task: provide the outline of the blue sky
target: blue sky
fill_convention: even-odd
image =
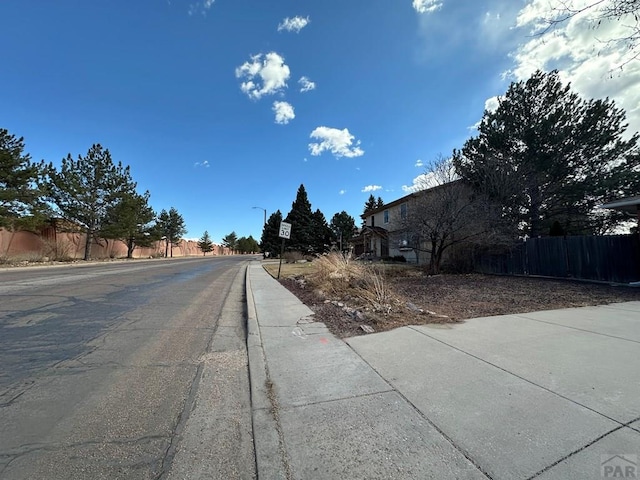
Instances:
[[[610,74],[624,59],[619,49],[609,48],[593,56],[595,34],[587,17],[579,17],[543,38],[532,34],[549,11],[547,0],[176,0],[97,1],[75,0],[2,0],[0,42],[4,47],[0,76],[0,126],[25,139],[27,153],[57,165],[67,154],[84,155],[94,142],[110,149],[113,159],[129,166],[141,192],[149,189],[155,211],[176,207],[185,219],[189,238],[199,238],[206,229],[217,243],[229,232],[261,239],[263,211],[288,213],[300,184],[304,184],[313,210],[320,209],[328,220],[344,209],[359,223],[364,204],[370,194],[389,202],[406,195],[429,161],[462,146],[474,133],[473,126],[513,80],[525,79],[537,68],[557,68],[579,93],[588,98],[610,96],[626,109],[632,130],[640,126],[640,61],[625,66],[621,74]],[[606,26],[598,34],[615,33],[616,25]]]

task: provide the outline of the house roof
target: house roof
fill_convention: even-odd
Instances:
[[[463,180],[460,179],[445,183],[426,189],[413,192],[409,194],[398,199],[388,203],[378,208],[370,210],[360,215],[364,220],[364,218],[386,210],[391,207],[407,202],[410,198],[414,197],[418,197],[424,194],[435,191],[442,188],[446,188]]]
[[[364,226],[362,229],[362,233],[364,233],[364,231],[370,231],[379,235],[383,236],[387,236],[388,232],[385,228],[377,226]]]
[[[388,231],[382,227],[374,226],[375,227],[367,226],[363,226],[361,230],[358,235],[352,238],[352,240],[359,240],[364,238],[365,233],[371,233],[379,236],[384,238],[388,238]]]
[[[361,218],[365,219],[364,218],[377,213],[385,210],[389,208],[403,203],[407,201],[411,197],[416,196],[416,193],[412,193],[389,203],[387,203],[380,207],[368,211],[361,214]]]
[[[610,202],[599,206],[601,207],[599,208],[612,209],[633,213],[640,211],[640,196],[634,196],[632,197],[627,197]]]

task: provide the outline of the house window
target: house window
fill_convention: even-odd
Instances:
[[[397,237],[397,244],[398,248],[400,251],[404,251],[411,250],[411,247],[408,234],[404,233]]]
[[[383,213],[383,222],[384,224],[388,224],[389,222],[389,212],[390,211],[386,210]]]
[[[400,207],[400,213],[401,219],[405,220],[407,216],[407,205],[406,203],[402,203]]]

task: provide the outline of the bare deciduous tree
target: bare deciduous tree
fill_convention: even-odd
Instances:
[[[429,269],[431,273],[439,273],[444,253],[452,247],[471,241],[480,244],[495,241],[499,236],[501,222],[498,209],[493,206],[456,175],[455,170],[450,158],[439,157],[428,165],[424,173],[417,182],[418,189],[408,206],[406,215],[402,222],[402,229],[392,241],[401,242],[414,250],[417,256],[424,252],[430,256]]]
[[[582,0],[557,0],[557,6],[552,6],[550,1],[548,15],[543,19],[544,25],[539,29],[538,34],[545,34],[566,23],[573,18],[584,13],[590,13],[593,28],[600,28],[604,23],[617,22],[624,28],[624,33],[602,41],[605,47],[616,47],[628,53],[619,68],[640,57],[640,0],[593,0],[586,2]]]

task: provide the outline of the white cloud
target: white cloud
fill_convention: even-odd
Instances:
[[[348,192],[344,189],[342,189],[339,191],[339,195],[343,195],[347,193]]]
[[[306,76],[302,76],[297,82],[301,85],[300,92],[307,92],[315,89],[316,88],[316,84],[307,77]]]
[[[499,96],[495,96],[487,99],[485,102],[484,111],[494,112],[498,108],[499,104]],[[480,127],[481,119],[473,125],[467,128],[472,131],[476,131]]]
[[[415,10],[419,13],[432,13],[438,10],[443,6],[442,2],[435,0],[413,0],[412,5]]]
[[[629,126],[628,132],[637,132],[640,128],[640,61],[629,62],[629,51],[617,39],[626,37],[629,33],[627,25],[631,22],[635,23],[635,19],[603,20],[598,24],[598,8],[605,8],[613,0],[605,0],[596,7],[588,9],[557,25],[553,30],[545,32],[549,25],[548,21],[557,18],[558,11],[551,8],[548,0],[529,0],[526,6],[520,10],[516,23],[518,27],[529,29],[532,35],[512,55],[514,66],[509,72],[509,77],[517,81],[528,79],[535,70],[549,71],[557,68],[564,83],[570,82],[573,90],[586,99],[609,97],[615,100],[617,106],[625,109]],[[594,2],[590,0],[574,0],[571,5],[574,11]]]
[[[370,185],[363,187],[362,192],[369,193],[367,192],[372,192],[383,189],[382,188],[382,186],[376,185]]]
[[[415,164],[416,165],[414,166],[419,168],[424,166],[424,164],[422,160],[420,159],[418,159]]]
[[[209,162],[206,160],[202,162],[196,162],[194,163],[194,167],[196,167],[209,168],[210,166]]]
[[[411,185],[403,185],[402,190],[406,193],[411,193],[432,188],[457,179],[460,178],[456,173],[451,157],[446,159],[438,159],[433,162],[429,162],[424,172],[413,179]]]
[[[285,30],[289,32],[293,32],[297,33],[306,26],[307,26],[310,21],[308,16],[306,17],[294,16],[296,17],[287,17],[278,25],[277,30],[280,31]]]
[[[188,14],[191,16],[197,13],[201,13],[206,16],[207,11],[212,7],[216,0],[204,0],[193,4],[189,6]]]
[[[360,141],[359,140],[354,143],[355,137],[351,134],[347,128],[342,130],[323,126],[319,126],[310,134],[310,138],[321,140],[317,143],[309,143],[309,149],[312,155],[317,156],[322,154],[325,151],[329,151],[336,157],[346,157],[350,158],[362,156],[364,152],[360,147]]]
[[[284,58],[274,52],[270,52],[265,55],[261,54],[252,56],[250,61],[246,62],[235,70],[236,77],[246,79],[241,84],[241,90],[251,98],[258,99],[265,95],[270,95],[278,93],[287,87],[287,81],[290,76],[290,69],[284,62]]]
[[[485,110],[490,111],[488,112],[493,112],[498,109],[499,103],[499,96],[495,96],[490,98],[485,101],[485,107],[484,105]]]
[[[515,47],[518,43],[523,38],[523,34],[514,27],[518,13],[524,1],[520,2],[511,1],[507,3],[500,0],[488,2],[491,10],[485,11],[483,16],[477,18],[471,28],[475,33],[478,43],[477,48],[490,55],[496,52],[504,52]]]
[[[275,122],[278,124],[287,124],[296,117],[295,115],[293,106],[287,102],[283,101],[274,101],[272,109],[275,114]]]
[[[422,174],[413,179],[411,186],[403,185],[402,189],[406,194],[412,193],[430,188],[439,185],[435,178],[435,174],[432,172]]]

